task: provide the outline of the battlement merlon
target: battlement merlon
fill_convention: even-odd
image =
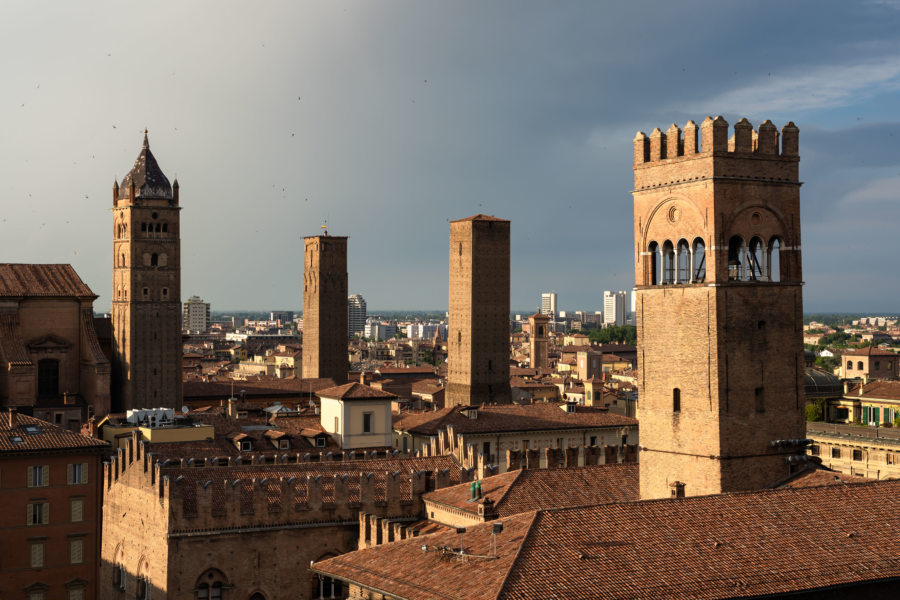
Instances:
[[[780,134],[773,123],[766,119],[756,131],[745,117],[735,123],[733,136],[728,137],[728,124],[722,116],[705,118],[699,128],[694,121],[689,121],[682,130],[674,123],[664,132],[656,127],[649,136],[639,131],[634,138],[634,174],[636,191],[660,186],[714,178],[742,180],[761,180],[799,186],[799,130],[792,121],[784,125]]]

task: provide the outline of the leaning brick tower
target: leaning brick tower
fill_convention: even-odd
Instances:
[[[346,383],[349,368],[347,347],[348,333],[348,282],[347,261],[348,237],[330,236],[326,231],[325,235],[305,237],[304,269],[301,295],[303,308],[302,378],[331,378],[337,386]]]
[[[707,117],[699,127],[691,120],[682,131],[674,124],[664,133],[656,128],[649,137],[640,131],[634,141],[634,214],[641,437],[640,482],[642,499],[707,494],[765,488],[788,476],[804,453],[803,385],[802,290],[797,126],[790,122],[779,131],[767,120],[755,131],[746,118],[736,122],[731,140],[725,119]]]
[[[482,214],[453,221],[450,225],[448,380],[446,391],[446,406],[477,405],[485,403],[510,403],[509,363],[510,263],[510,221]]]

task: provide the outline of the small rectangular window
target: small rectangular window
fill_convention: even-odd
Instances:
[[[279,443],[279,449],[288,449],[290,448],[290,444],[289,440],[280,440]]]
[[[816,444],[815,444],[810,447],[810,452],[812,456],[819,456],[820,454],[820,446]]]
[[[367,412],[363,414],[363,433],[368,434],[373,433],[373,412]]]
[[[317,438],[316,439],[316,447],[325,447],[326,445],[326,439],[323,437],[319,437]]]
[[[30,566],[33,568],[39,568],[44,566],[44,560],[45,546],[43,541],[39,542],[32,542],[30,545]]]
[[[70,501],[70,518],[71,522],[82,522],[84,519],[84,498],[72,498]]]
[[[862,450],[858,449],[853,449],[852,453],[852,457],[854,461],[860,461],[863,459]]]
[[[240,447],[241,451],[248,451],[252,450],[252,443],[249,441],[241,441],[240,443]]]
[[[34,525],[47,524],[49,521],[49,504],[45,502],[37,502],[33,503],[27,504],[26,523],[28,525]]]
[[[837,458],[837,459],[841,458],[841,449],[839,448],[832,448],[831,451],[831,457],[833,458]]]
[[[764,390],[761,386],[755,389],[755,409],[757,413],[761,413],[765,412],[765,407]]]
[[[47,487],[49,483],[49,465],[38,465],[36,466],[29,466],[27,473],[27,487]]]
[[[83,539],[75,539],[70,541],[70,564],[81,564],[83,561]]]
[[[67,465],[67,483],[71,485],[87,484],[87,463],[75,463]]]

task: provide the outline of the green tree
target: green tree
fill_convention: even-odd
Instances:
[[[818,402],[814,403],[807,404],[805,408],[807,421],[823,421],[823,412],[821,407]]]

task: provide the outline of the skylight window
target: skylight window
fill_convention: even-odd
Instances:
[[[23,438],[20,436],[9,436],[9,438],[10,442],[15,443],[23,443]]]
[[[42,432],[41,428],[36,425],[25,425],[22,427],[26,434],[30,435],[34,435],[41,434]]]

